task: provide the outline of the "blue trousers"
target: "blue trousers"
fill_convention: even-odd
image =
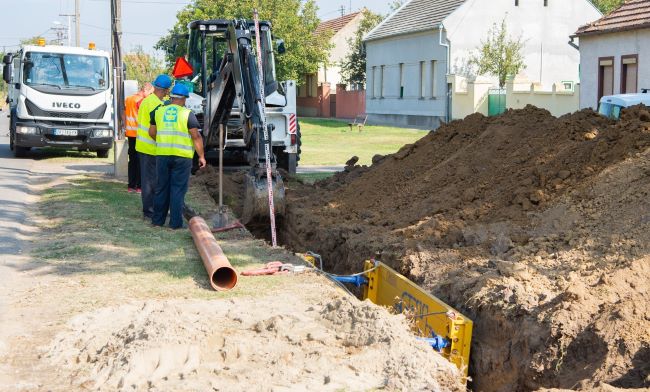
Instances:
[[[143,216],[150,219],[153,217],[154,207],[154,198],[157,172],[156,169],[156,156],[142,153],[138,153],[139,157],[141,176],[141,196],[143,212]]]
[[[152,222],[155,226],[164,226],[168,210],[170,213],[170,219],[169,226],[173,229],[181,228],[183,225],[183,219],[182,215],[184,203],[184,199],[188,186],[192,164],[192,159],[173,156],[157,156],[156,164],[157,170],[157,179],[154,202],[154,212]]]

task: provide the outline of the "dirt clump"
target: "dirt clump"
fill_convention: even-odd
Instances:
[[[47,355],[62,371],[73,375],[71,389],[107,391],[120,390],[198,390],[202,391],[341,390],[359,391],[373,389],[427,391],[463,391],[458,370],[424,343],[417,341],[411,333],[404,318],[368,302],[361,302],[330,287],[323,287],[319,294],[327,300],[307,299],[290,292],[258,298],[235,298],[228,301],[149,301],[102,309],[75,317],[70,323],[68,329],[56,338]]]
[[[647,108],[640,106],[624,110],[620,121],[609,120],[588,109],[556,118],[547,111],[530,106],[490,118],[477,114],[446,125],[392,155],[374,157],[372,167],[358,166],[352,159],[344,171],[312,186],[298,185],[288,190],[288,211],[280,229],[281,241],[294,250],[311,250],[324,255],[326,268],[335,272],[359,272],[364,260],[380,251],[381,259],[426,287],[475,320],[471,371],[478,391],[534,390],[540,388],[570,388],[579,384],[587,388],[600,382],[626,388],[650,386],[648,363],[650,359],[650,119]]]

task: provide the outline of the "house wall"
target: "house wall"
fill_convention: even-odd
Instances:
[[[598,108],[598,83],[599,71],[598,58],[603,57],[614,57],[614,94],[621,93],[621,56],[633,54],[638,54],[638,92],[643,88],[650,88],[650,29],[645,29],[625,32],[594,35],[580,37],[579,42],[581,61],[581,80],[582,92],[580,102],[580,108]]]
[[[366,103],[366,112],[368,116],[368,123],[383,124],[426,129],[436,129],[446,117],[446,48],[439,45],[438,30],[381,39],[366,42],[367,64]],[[400,80],[404,88],[403,96],[400,96]],[[400,63],[401,67],[404,76],[400,77]],[[421,67],[423,67],[423,79],[421,75]]]
[[[518,76],[531,82],[540,83],[549,89],[556,82],[568,81],[579,82],[579,52],[568,44],[569,38],[580,26],[598,19],[603,15],[587,0],[548,0],[548,6],[544,6],[544,0],[519,0],[519,5],[515,6],[515,0],[490,0],[488,8],[483,0],[469,0],[445,19],[443,23],[451,44],[451,72],[468,77],[467,66],[471,55],[487,37],[489,30],[495,23],[499,24],[504,18],[510,35],[514,37],[521,37],[525,43],[523,51],[526,67]]]
[[[350,50],[350,47],[347,40],[353,38],[360,24],[363,17],[362,13],[360,13],[333,36],[330,40],[330,42],[333,46],[329,54],[328,60],[329,64],[327,66],[323,65],[319,68],[318,75],[318,82],[328,82],[332,86],[342,83],[340,73],[341,69],[339,65],[342,60],[346,57]]]

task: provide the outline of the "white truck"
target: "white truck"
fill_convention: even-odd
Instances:
[[[16,157],[23,157],[30,148],[47,146],[98,152],[97,157],[107,157],[113,142],[113,125],[112,116],[113,106],[111,74],[109,53],[99,50],[62,46],[45,45],[43,41],[36,45],[25,46],[16,53],[10,53],[4,56],[3,79],[8,83],[8,95],[7,100],[10,110],[10,146]]]

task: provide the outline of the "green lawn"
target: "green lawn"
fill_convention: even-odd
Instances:
[[[372,157],[376,154],[386,155],[395,152],[404,145],[412,143],[426,135],[427,131],[383,126],[365,126],[360,133],[354,126],[351,132],[346,121],[305,118],[300,121],[302,137],[302,151],[300,165],[342,165],[351,157],[356,155],[360,158],[359,164],[370,164]]]

